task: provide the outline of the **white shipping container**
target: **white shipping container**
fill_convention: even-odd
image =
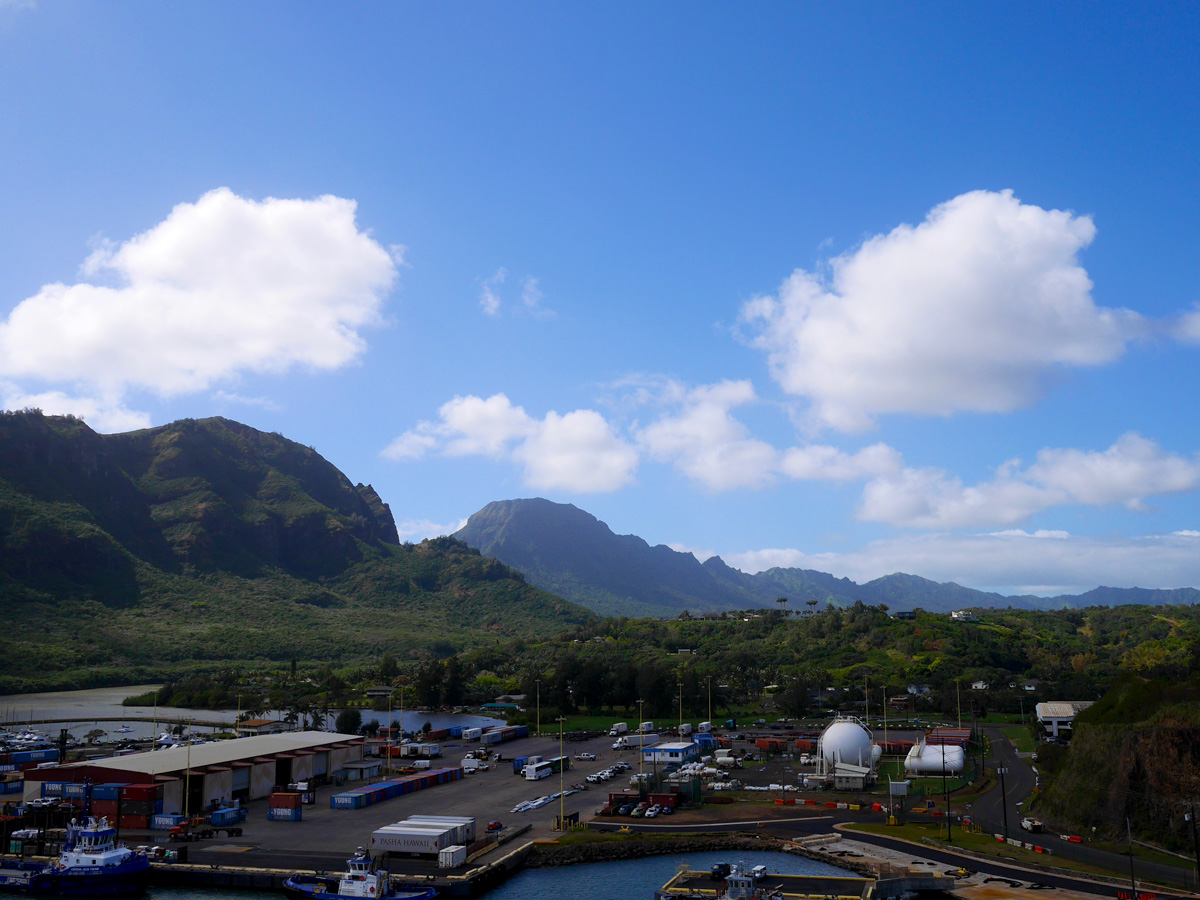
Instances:
[[[436,854],[442,849],[454,843],[454,828],[421,828],[414,826],[391,825],[373,832],[371,843],[372,849],[381,852],[415,853],[429,855]]]
[[[478,740],[482,734],[482,729],[477,727],[473,728],[464,728],[461,736],[464,741]]]
[[[464,864],[466,860],[467,848],[462,845],[451,845],[439,851],[439,868],[454,868]]]
[[[712,730],[712,723],[706,721],[700,723],[697,727],[697,731],[701,733],[710,733]]]
[[[638,731],[642,733],[647,733],[655,731],[655,725],[653,721],[645,721],[640,723]]]
[[[691,734],[693,730],[693,726],[689,723],[683,723],[680,727],[679,732],[681,736],[686,736]]]
[[[461,826],[465,828],[466,837],[465,842],[470,843],[475,840],[476,828],[476,817],[468,816],[433,815],[410,815],[406,821],[416,823],[443,824]]]
[[[493,744],[501,742],[503,736],[501,732],[497,731],[493,731],[489,732],[483,732],[480,737],[481,742],[485,744]]]

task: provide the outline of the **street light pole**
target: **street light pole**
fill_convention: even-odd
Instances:
[[[559,832],[565,831],[564,810],[564,771],[566,764],[563,753],[563,717],[561,714],[558,718],[560,729],[560,756],[559,760],[560,778],[560,790],[559,795],[560,805]]]
[[[679,682],[678,686],[679,690],[679,734],[682,738],[682,726],[683,722],[682,707],[682,682]]]
[[[639,736],[639,787],[642,786],[644,771],[644,730],[642,727],[644,712],[644,699],[638,699],[639,711],[639,724],[638,728]]]
[[[1006,766],[997,766],[995,770],[1001,781],[1002,793],[1002,808],[1005,840],[1007,841],[1008,837],[1007,810],[1007,804],[1005,778],[1008,770]]]
[[[537,709],[536,732],[540,737],[540,679],[536,683]]]
[[[708,694],[708,720],[711,725],[712,715],[712,684],[711,686],[712,679],[711,675],[707,676]]]

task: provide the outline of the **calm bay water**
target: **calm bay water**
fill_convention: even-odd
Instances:
[[[826,864],[786,854],[769,852],[737,853],[731,851],[698,853],[680,856],[667,856],[548,869],[525,870],[485,895],[486,900],[553,900],[565,897],[571,900],[651,900],[654,891],[671,878],[682,864],[697,870],[708,870],[712,865],[723,862],[744,862],[750,866],[761,864],[773,872],[793,874],[836,875],[852,874]],[[186,889],[155,889],[148,892],[150,900],[252,900],[281,897],[283,893]]]
[[[170,707],[122,707],[123,699],[156,689],[158,684],[17,695],[0,695],[0,728],[11,722],[34,718],[51,720],[32,727],[56,737],[59,728],[66,728],[78,739],[95,727],[107,731],[111,737],[123,736],[132,739],[155,738],[163,728],[162,719],[196,719],[234,724],[238,710],[216,710]],[[403,726],[408,731],[419,730],[426,721],[435,729],[456,725],[479,727],[504,724],[503,720],[474,715],[457,715],[408,709],[404,711]],[[374,720],[386,725],[389,720],[389,712],[362,710],[363,721]],[[392,724],[401,724],[400,710],[392,710],[390,717]],[[264,718],[282,718],[283,713],[267,712]],[[330,729],[337,714],[336,710],[330,713],[327,724]],[[197,727],[192,730],[199,733],[218,729]],[[116,735],[116,728],[127,727],[131,731]],[[67,719],[83,719],[83,722],[68,722]]]

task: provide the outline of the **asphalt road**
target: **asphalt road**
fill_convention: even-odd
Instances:
[[[971,814],[1003,825],[1007,813],[1007,835],[1015,837],[1020,833],[1020,821],[1023,816],[1022,807],[1033,794],[1036,783],[1036,778],[1029,761],[1019,757],[1015,748],[998,727],[991,726],[984,728],[990,740],[992,754],[988,762],[989,767],[1002,766],[1007,769],[1002,785],[999,777],[994,788],[973,802]]]

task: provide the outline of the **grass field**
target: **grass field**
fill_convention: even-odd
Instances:
[[[1002,733],[1013,742],[1019,752],[1032,752],[1036,750],[1036,743],[1032,735],[1027,727],[1019,725],[1009,725],[1001,728]]]

